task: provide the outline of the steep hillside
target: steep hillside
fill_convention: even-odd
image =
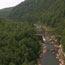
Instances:
[[[54,27],[58,25],[60,26],[60,24],[64,25],[63,24],[61,21],[65,22],[64,21],[65,11],[65,1],[64,0],[60,1],[62,0],[27,0],[23,2],[22,3],[15,7],[9,15],[8,17],[14,20],[18,20],[27,21],[33,23],[40,22],[47,25]],[[58,22],[59,22],[59,23],[58,24]]]
[[[5,17],[7,17],[14,20],[17,20],[22,21],[20,20],[25,21],[27,21],[31,23],[34,23],[39,22],[49,26],[55,27],[56,26],[60,26],[61,23],[63,25],[64,21],[65,17],[64,19],[65,15],[65,1],[64,0],[60,1],[62,0],[26,0],[17,6],[13,8],[11,8],[0,10],[0,16]],[[61,22],[62,20],[63,22]]]
[[[39,22],[48,26],[55,27],[60,31],[62,31],[64,29],[65,21],[65,0],[60,1],[62,0],[26,0],[17,6],[13,8],[11,8],[5,9],[0,11],[0,16],[9,18],[14,20],[23,21],[27,21],[31,23],[34,23]]]
[[[21,20],[31,22],[35,22],[40,20],[41,18],[41,14],[42,14],[46,11],[47,11],[48,8],[53,5],[56,0],[27,0],[23,2],[14,8],[12,12],[10,13],[9,18],[11,18],[15,20],[18,19],[16,20]]]
[[[0,17],[4,17],[5,18],[9,15],[13,8],[14,7],[10,8],[0,9]]]
[[[43,17],[46,17],[44,18],[45,22],[45,24],[46,22],[48,26],[49,25],[53,27],[58,25],[59,24],[64,24],[65,14],[65,1],[64,0],[60,1],[62,0],[58,0],[45,12]],[[63,21],[63,22],[62,23],[62,21]]]

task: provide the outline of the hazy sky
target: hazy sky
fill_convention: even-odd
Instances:
[[[17,5],[21,2],[25,0],[0,0],[0,9],[8,7],[16,6]]]

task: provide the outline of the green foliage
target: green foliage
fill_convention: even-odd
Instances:
[[[33,34],[36,34],[36,31],[32,28],[33,27],[26,23],[16,22],[15,22],[3,20],[1,20],[0,25],[0,65],[30,65],[30,64],[32,65],[35,64],[33,65],[37,64],[37,61],[40,55],[41,51],[41,46],[39,42],[38,43],[38,38]]]
[[[2,17],[7,18],[7,17],[10,13],[12,11],[13,7],[11,8],[0,9],[0,17]]]
[[[40,24],[45,25],[55,30],[57,33],[58,34],[62,35],[62,39],[63,41],[62,42],[64,50],[65,52],[65,39],[64,41],[65,37],[65,33],[64,35],[65,31],[64,33],[65,27],[65,0],[26,0],[17,6],[13,8],[11,9],[13,10],[8,9],[5,13],[5,9],[3,10],[4,12],[2,15],[0,12],[0,15],[4,16],[4,14],[5,16],[7,11],[7,15],[6,17],[13,20],[21,21],[25,22],[24,21],[28,22],[32,24],[36,23]],[[21,37],[19,36],[22,34],[18,33],[18,34],[20,35],[17,36],[16,36],[16,40],[18,41],[22,39],[21,38],[22,38],[26,35],[24,34],[22,33],[24,32],[25,31],[21,32],[23,35]],[[15,34],[15,36],[17,33],[14,33],[13,33],[12,38],[14,35]],[[6,33],[7,32],[2,33],[5,35]],[[8,13],[9,10],[11,12]],[[12,33],[12,32],[10,33],[11,35]],[[17,32],[17,27],[16,30]]]
[[[36,23],[34,22],[41,21],[42,23],[43,17],[44,19],[43,14],[46,12],[44,11],[48,11],[47,10],[51,5],[52,7],[52,4],[57,0],[26,0],[20,4],[13,9],[13,12],[10,13],[8,17],[14,20],[18,20],[27,21],[31,23]]]
[[[62,35],[62,43],[64,51],[65,51],[65,30],[63,30]]]

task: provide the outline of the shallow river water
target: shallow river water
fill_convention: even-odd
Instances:
[[[54,48],[54,47],[47,42],[45,42],[45,44],[47,47],[47,52],[42,58],[41,65],[59,65],[59,62],[56,58],[56,54],[58,50]],[[53,53],[49,50],[54,49],[54,53]]]

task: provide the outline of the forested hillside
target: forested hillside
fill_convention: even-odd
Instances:
[[[47,11],[48,8],[53,5],[56,0],[25,0],[25,1],[17,6],[12,10],[14,11],[10,13],[9,18],[16,20],[21,20],[30,22],[34,23],[33,22],[41,21],[42,15],[40,14],[42,14],[46,11]]]
[[[63,19],[64,17],[65,12],[64,14],[65,8],[64,9],[65,5],[65,1],[64,0],[60,1],[62,0],[25,0],[25,1],[17,6],[12,10],[14,11],[10,13],[9,18],[16,20],[29,21],[27,22],[35,23],[40,21],[41,23],[55,27],[53,26],[58,25],[62,24],[61,23],[61,20],[65,20]],[[60,21],[60,24],[57,23]]]
[[[37,37],[35,36],[36,32],[31,26],[26,23],[16,22],[11,21],[7,20],[0,19],[0,65],[36,65],[37,63],[37,61],[40,56],[41,50],[41,46],[39,42]]]
[[[23,21],[27,21],[33,23],[40,22],[49,26],[52,26],[53,27],[58,25],[59,27],[61,23],[62,25],[64,22],[65,10],[65,1],[64,0],[60,1],[62,0],[26,0],[17,6],[13,8],[8,8],[1,10],[0,11],[0,16],[2,16],[6,17],[6,16],[11,19]],[[62,20],[63,22],[63,23],[61,22]]]
[[[8,22],[10,21],[6,22],[7,21],[3,22],[5,21],[1,22],[0,20],[0,28],[1,32],[0,30],[1,35],[0,40],[0,46],[1,44],[0,48],[2,49],[0,52],[1,52],[0,56],[1,55],[0,57],[1,61],[5,64],[0,63],[3,65],[9,65],[7,64],[14,65],[19,65],[19,63],[23,63],[21,64],[26,65],[28,64],[29,65],[28,62],[37,61],[37,60],[39,56],[40,45],[37,41],[39,40],[34,36],[33,35],[34,33],[32,28],[30,28],[32,27],[28,25],[28,23],[30,24],[39,23],[43,25],[51,27],[54,31],[58,32],[62,37],[62,42],[64,50],[65,52],[65,0],[26,0],[20,4],[19,5],[15,7],[10,9],[10,8],[8,9],[0,10],[0,16],[6,18],[7,16],[7,18],[15,21],[19,21],[17,22]],[[26,24],[23,22],[27,22]],[[5,52],[5,53],[3,52],[4,50]],[[32,56],[30,54],[31,52]],[[31,42],[32,40],[32,44]],[[21,50],[19,51],[17,50]],[[32,61],[31,59],[32,57]],[[22,22],[19,22],[20,21]],[[22,50],[22,53],[21,51]],[[11,53],[8,53],[9,52]],[[11,63],[13,64],[10,64]]]
[[[52,26],[53,27],[58,25],[59,27],[61,23],[62,25],[64,24],[60,21],[63,21],[64,22],[65,8],[65,1],[64,0],[60,1],[62,0],[26,0],[20,4],[19,5],[15,7],[10,9],[10,8],[2,10],[1,12],[0,10],[0,15],[4,16],[5,15],[9,18],[15,20],[21,20],[19,21],[23,20],[21,21],[27,21],[31,23],[34,23],[39,22],[45,24],[49,26]]]
[[[3,18],[7,18],[7,17],[10,13],[12,11],[13,7],[11,8],[0,9],[0,17]]]

